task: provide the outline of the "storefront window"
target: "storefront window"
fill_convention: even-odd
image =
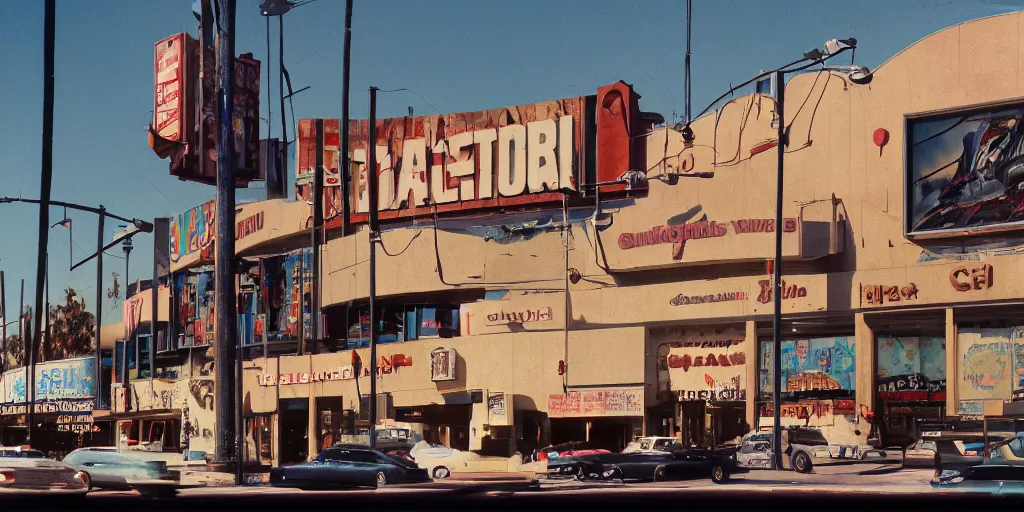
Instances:
[[[215,316],[214,305],[214,282],[212,270],[195,273],[185,273],[177,275],[175,279],[175,295],[177,303],[176,333],[179,337],[179,347],[183,348],[195,346],[204,346],[212,344],[214,337],[214,320]]]
[[[457,306],[445,305],[402,305],[387,305],[381,308],[378,320],[378,343],[402,342],[424,338],[447,338],[459,335],[459,310]],[[367,305],[348,307],[347,325],[348,349],[369,347],[370,327],[369,309]]]
[[[272,464],[273,458],[273,423],[271,415],[260,415],[246,419],[247,443],[247,447],[246,452],[248,461],[255,464],[268,465]]]

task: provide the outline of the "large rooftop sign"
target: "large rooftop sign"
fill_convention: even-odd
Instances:
[[[616,181],[631,171],[632,136],[644,129],[641,125],[636,96],[628,85],[621,82],[601,88],[597,94],[484,111],[377,120],[377,139],[370,144],[366,119],[349,122],[351,157],[350,180],[352,221],[365,222],[369,207],[367,166],[369,150],[375,150],[378,163],[380,219],[385,220],[450,212],[458,212],[561,202],[565,193],[576,194],[584,183]],[[312,201],[312,179],[320,151],[325,178],[324,218],[331,219],[341,214],[344,173],[340,173],[340,122],[336,119],[304,119],[299,122],[297,156],[297,196]],[[611,151],[596,151],[604,143]]]

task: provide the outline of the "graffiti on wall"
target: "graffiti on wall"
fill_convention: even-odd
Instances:
[[[651,336],[659,346],[658,353],[659,391],[675,394],[681,401],[732,401],[745,400],[747,392],[746,366],[750,350],[746,341],[745,327],[732,325],[712,328],[669,328],[652,330]]]
[[[1014,371],[1010,345],[1013,329],[1005,328],[961,328],[958,333],[959,371],[959,396],[961,400],[1010,399],[1013,382],[1012,376]]]
[[[907,207],[908,231],[917,233],[949,229],[972,229],[989,230],[1024,220],[1024,194],[1018,185],[1024,181],[1024,135],[1021,125],[1024,120],[1024,108],[1013,106],[943,114],[907,120],[907,183],[911,185]]]
[[[93,356],[40,363],[36,367],[35,390],[36,401],[73,400],[90,398],[94,396],[95,384],[95,369]],[[25,403],[27,399],[26,368],[5,371],[0,378],[0,403],[10,404]]]
[[[215,308],[214,289],[214,277],[212,272],[204,272],[195,274],[178,274],[176,278],[176,294],[178,302],[178,330],[181,341],[179,346],[183,348],[187,347],[212,345],[214,340]]]
[[[855,390],[855,342],[853,337],[833,337],[798,340],[785,340],[781,342],[782,378],[784,393],[847,392]],[[771,395],[772,379],[773,352],[770,342],[763,342],[761,346],[761,359],[759,367],[759,384],[762,395]]]
[[[215,201],[212,200],[177,215],[172,221],[170,225],[171,253],[171,261],[176,262],[186,255],[201,251],[212,246],[215,236]]]
[[[564,394],[554,394],[549,396],[548,405],[548,415],[553,418],[643,416],[643,389],[624,388],[620,389],[610,388],[608,389],[591,389],[575,391],[569,391]]]
[[[312,252],[308,248],[282,257],[268,259],[264,264],[266,285],[261,292],[265,294],[264,301],[270,313],[266,315],[265,332],[269,341],[298,339],[299,323],[301,317],[303,324],[303,334],[308,340],[311,336],[311,316]]]
[[[945,338],[940,337],[911,337],[877,336],[877,364],[878,370],[877,387],[878,395],[881,400],[933,400],[938,401],[945,400],[946,374]]]

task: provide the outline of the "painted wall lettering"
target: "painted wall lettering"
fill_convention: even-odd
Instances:
[[[643,416],[643,389],[590,389],[550,395],[548,403],[548,413],[550,417],[558,418],[581,417]]]
[[[806,297],[807,291],[805,287],[801,287],[797,285],[788,285],[785,280],[782,280],[783,300],[804,297]],[[773,288],[770,280],[760,280],[758,283],[760,287],[760,292],[757,298],[758,301],[764,304],[772,303],[773,293]]]
[[[746,300],[747,296],[745,292],[726,292],[728,293],[709,294],[705,295],[689,296],[680,294],[670,300],[669,303],[674,306],[723,302],[728,301],[739,301]]]
[[[619,248],[624,250],[660,244],[673,244],[673,251],[672,256],[674,260],[681,260],[683,255],[686,241],[700,239],[722,237],[728,235],[731,224],[734,234],[774,232],[774,219],[742,219],[724,223],[709,221],[701,221],[676,225],[668,225],[656,226],[646,231],[634,233],[623,233],[619,235],[618,242]],[[792,218],[784,219],[783,226],[783,232],[796,232],[797,220]]]
[[[902,300],[916,300],[918,297],[918,290],[915,283],[910,283],[905,286],[901,287],[895,285],[891,286],[885,285],[861,285],[861,305],[879,305],[886,303],[898,302]]]
[[[949,276],[950,282],[954,289],[961,292],[985,289],[992,287],[993,267],[989,264],[985,264],[979,267],[970,267],[960,266],[951,271]]]
[[[539,308],[520,311],[503,311],[496,313],[492,313],[487,315],[486,325],[495,325],[520,324],[530,322],[541,322],[553,320],[552,307],[541,307]]]
[[[259,212],[237,222],[236,229],[235,239],[239,240],[262,229],[264,221],[264,212]]]

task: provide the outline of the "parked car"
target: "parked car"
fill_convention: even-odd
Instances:
[[[904,454],[904,461],[903,466],[906,468],[932,468],[935,466],[936,444],[934,439],[926,438],[921,438],[914,444],[907,448]]]
[[[1024,495],[1024,466],[1018,465],[996,464],[983,464],[970,467],[957,476],[941,483],[933,481],[932,488],[954,489],[959,491],[1001,495]]]
[[[419,468],[416,464],[401,457],[390,455],[359,445],[339,445],[323,450],[312,462],[271,469],[269,481],[272,486],[306,489],[336,489],[366,487],[379,488],[391,484],[418,483],[432,481],[426,469]]]
[[[935,440],[936,452],[935,459],[935,471],[932,483],[941,485],[956,480],[972,467],[985,464],[1015,466],[1024,466],[1024,440],[1013,433],[1005,432],[988,432],[989,452],[989,459],[985,460],[985,434],[977,432],[942,432]]]
[[[902,449],[890,451],[860,444],[831,443],[819,429],[814,427],[784,427],[783,432],[783,466],[801,473],[810,473],[815,466],[826,465],[872,464],[883,465],[898,465],[903,463]],[[752,459],[760,461],[765,457],[771,460],[772,454],[771,448],[772,434],[769,430],[755,433],[748,433],[744,438],[744,443],[758,439],[767,440],[767,451],[748,457],[743,457],[748,465]]]
[[[90,485],[88,475],[83,472],[70,468],[52,459],[18,457],[0,457],[0,495],[40,492],[79,495],[84,496],[89,490]]]
[[[141,494],[164,497],[173,496],[181,486],[178,475],[169,471],[166,461],[156,460],[147,460],[145,456],[130,452],[119,453],[114,449],[81,448],[70,452],[62,461],[65,465],[88,474],[93,488],[117,490],[138,490]]]
[[[628,444],[622,453],[651,452],[667,452],[685,449],[677,438],[671,437],[665,437],[651,436],[640,438]]]
[[[499,472],[541,474],[547,471],[547,460],[524,461],[521,455],[517,453],[510,457],[505,457],[481,455],[471,451],[463,451],[437,445],[431,445],[425,441],[420,441],[408,452],[420,468],[426,469],[434,479],[445,479],[450,477],[452,473],[477,472]]]
[[[703,450],[680,450],[672,452],[641,452],[595,455],[566,458],[548,462],[548,475],[555,478],[569,476],[580,479],[609,480],[649,480],[656,481],[689,479],[710,477],[712,482],[720,484],[726,482],[732,474],[747,473],[748,469],[737,466],[733,449],[719,452]]]
[[[738,466],[749,469],[771,469],[772,465],[771,448],[772,436],[764,433],[751,435],[745,438],[736,453],[736,460]]]

